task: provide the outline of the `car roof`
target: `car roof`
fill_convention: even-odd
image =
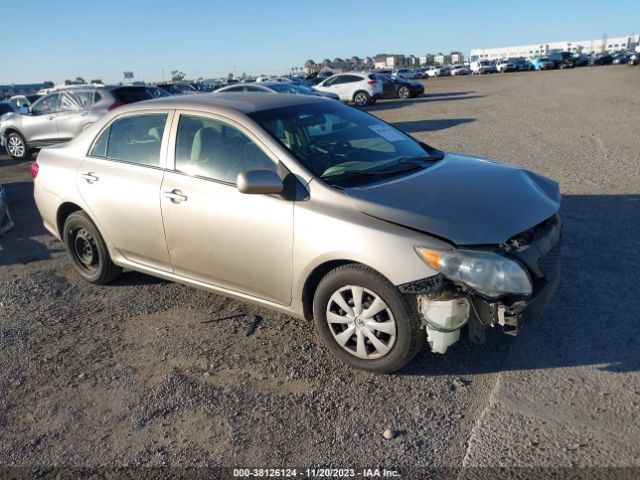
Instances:
[[[157,99],[139,102],[118,108],[120,112],[161,108],[206,110],[215,107],[249,113],[264,110],[315,103],[326,104],[324,99],[320,97],[290,94],[266,95],[261,92],[229,92],[222,95],[214,93],[207,93],[166,97]]]

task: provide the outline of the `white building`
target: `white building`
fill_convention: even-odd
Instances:
[[[463,64],[464,62],[464,56],[461,52],[455,51],[450,53],[450,60],[452,64]]]
[[[556,50],[587,54],[607,52],[612,52],[624,50],[633,50],[640,42],[640,35],[631,35],[622,37],[603,38],[592,40],[551,42],[540,44],[527,45],[497,48],[475,48],[471,50],[470,55],[471,60],[484,59],[494,60],[504,58],[531,58],[539,56],[545,56]]]

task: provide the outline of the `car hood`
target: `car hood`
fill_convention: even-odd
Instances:
[[[441,161],[429,168],[402,178],[368,186],[346,188],[345,192],[359,210],[364,214],[440,237],[459,245],[499,244],[506,242],[509,238],[534,226],[552,216],[559,210],[561,198],[558,182],[522,169],[483,159],[448,153]]]

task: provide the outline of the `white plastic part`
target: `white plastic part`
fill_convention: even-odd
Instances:
[[[427,324],[426,330],[427,334],[427,339],[430,345],[432,352],[444,354],[448,348],[459,340],[460,334],[460,328],[464,325],[468,318],[470,313],[470,306],[469,301],[465,298],[461,298],[449,300],[429,300],[424,298],[419,299],[420,312]],[[438,331],[440,329],[449,331]]]

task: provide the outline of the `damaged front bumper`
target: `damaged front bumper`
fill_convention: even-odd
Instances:
[[[509,256],[517,260],[526,267],[533,281],[533,292],[526,296],[508,296],[497,298],[490,298],[461,285],[450,282],[440,274],[415,282],[398,286],[401,292],[415,297],[418,311],[421,316],[432,351],[438,353],[446,353],[448,347],[457,342],[462,328],[468,325],[468,333],[471,341],[475,343],[484,343],[486,328],[500,325],[505,333],[514,336],[520,332],[526,322],[539,315],[553,297],[559,285],[560,273],[560,249],[561,223],[559,217],[556,215],[531,230],[519,235],[507,250]]]

